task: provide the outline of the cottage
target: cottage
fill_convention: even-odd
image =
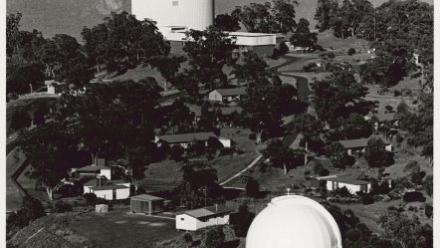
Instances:
[[[221,137],[217,137],[213,132],[199,132],[197,133],[189,133],[179,134],[167,135],[157,136],[155,139],[155,143],[160,144],[162,140],[163,141],[164,141],[171,145],[179,145],[186,149],[192,144],[195,142],[205,142],[205,145],[208,145],[208,139],[212,137],[217,138],[222,145],[226,148],[231,148],[232,144],[232,142],[230,139]]]
[[[106,166],[93,164],[91,165],[86,166],[79,168],[72,168],[70,172],[70,174],[74,177],[78,178],[85,177],[94,177],[92,178],[100,177],[104,177],[109,180],[111,180],[111,176],[112,172],[111,168]]]
[[[100,186],[96,186],[90,187],[90,192],[88,193],[93,193],[99,198],[101,198],[107,200],[122,200],[126,199],[130,197],[130,187],[128,187],[124,185],[115,185],[111,184],[111,185]]]
[[[359,138],[361,139],[342,140],[338,142],[344,147],[344,148],[347,152],[347,154],[351,156],[352,155],[356,152],[364,153],[366,148],[367,147],[369,138]],[[385,146],[385,150],[392,152],[393,150],[392,144],[386,143]]]
[[[46,80],[45,83],[47,90],[47,94],[53,94],[51,95],[61,94],[62,92],[66,87],[66,85],[62,83],[58,82],[54,80]]]
[[[227,210],[219,210],[218,207],[213,208],[211,207],[202,208],[193,210],[190,210],[176,216],[176,229],[180,230],[195,231],[206,227],[220,225],[224,225],[229,224],[230,214],[231,211]]]
[[[216,89],[212,91],[208,94],[208,99],[211,101],[216,102],[229,103],[234,102],[240,100],[241,96],[246,95],[246,88],[244,87],[239,87],[237,88],[232,88]]]
[[[160,197],[155,196],[146,194],[140,194],[142,195],[138,195],[131,197],[130,204],[130,208],[132,213],[145,213],[149,215],[151,215],[158,212],[161,212],[163,209],[165,199]]]
[[[347,176],[328,176],[330,177],[321,178],[321,180],[325,180],[326,182],[326,189],[329,191],[333,191],[341,188],[346,187],[348,191],[352,194],[356,194],[357,192],[368,193],[371,191],[371,182],[366,181]]]
[[[90,193],[95,194],[98,198],[102,198],[108,200],[119,200],[126,199],[130,197],[131,187],[131,183],[124,180],[114,180],[112,181],[108,180],[104,177],[97,177],[99,178],[92,179],[88,181],[83,184],[83,194]]]

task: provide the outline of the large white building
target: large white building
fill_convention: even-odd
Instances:
[[[132,0],[132,12],[138,20],[150,19],[156,22],[156,25],[162,34],[171,44],[171,52],[177,54],[183,53],[182,49],[184,42],[187,42],[186,32],[191,29],[198,30],[203,30],[213,24],[215,14],[214,7],[214,0]],[[274,49],[277,43],[277,39],[284,39],[275,34],[261,33],[237,32],[230,32],[229,36],[239,48],[241,52],[252,51],[260,55],[268,56],[272,55]]]
[[[337,224],[332,215],[321,205],[317,202],[309,198],[296,195],[287,195],[273,198],[266,208],[259,213],[253,221],[247,234],[246,241],[246,248],[290,248],[294,247],[315,248],[342,248],[342,243],[341,234]]]
[[[183,26],[189,29],[202,30],[213,24],[214,14],[214,0],[132,0],[132,12],[140,21],[147,18],[157,22],[157,27],[176,26]]]

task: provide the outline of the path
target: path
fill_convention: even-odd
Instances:
[[[222,186],[228,183],[234,179],[240,176],[247,171],[256,165],[263,157],[263,155],[261,154],[256,158],[246,167],[238,172],[234,175],[232,176],[220,183],[220,186]]]

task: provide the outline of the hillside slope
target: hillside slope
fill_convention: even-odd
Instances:
[[[22,28],[26,30],[38,29],[47,37],[51,37],[55,34],[59,33],[63,33],[71,35],[81,40],[80,33],[83,26],[93,26],[101,22],[104,17],[108,16],[111,11],[131,11],[131,0],[7,0],[7,12],[12,13],[19,12],[23,13]],[[216,10],[216,14],[229,13],[237,6],[244,5],[254,2],[263,3],[271,0],[216,0],[215,6]],[[298,18],[302,17],[308,19],[313,27],[316,23],[313,19],[318,0],[298,0],[299,4],[296,11]],[[376,6],[377,6],[389,0],[369,0]],[[420,0],[432,4],[434,0]]]

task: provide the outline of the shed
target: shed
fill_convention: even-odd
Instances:
[[[131,212],[136,213],[145,213],[149,215],[162,211],[163,209],[165,199],[163,198],[147,194],[140,194],[142,195],[138,195],[131,197],[130,204],[130,206]]]

